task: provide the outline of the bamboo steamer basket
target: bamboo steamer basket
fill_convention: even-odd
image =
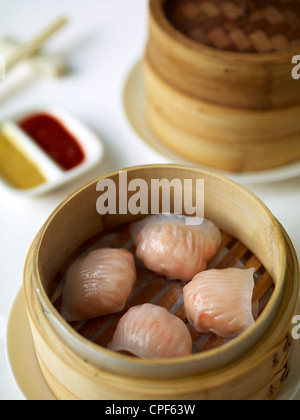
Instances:
[[[57,285],[55,279],[60,276],[61,269],[72,253],[96,234],[116,229],[141,217],[128,214],[120,214],[101,216],[96,212],[96,202],[99,196],[95,188],[100,179],[113,179],[118,187],[119,172],[113,173],[92,182],[67,198],[53,213],[37,235],[30,249],[24,271],[24,290],[27,308],[38,360],[45,379],[57,399],[99,399],[110,400],[119,399],[156,400],[201,399],[205,400],[226,399],[275,399],[289,373],[289,361],[292,344],[290,332],[292,328],[291,320],[295,313],[298,300],[299,274],[297,258],[291,242],[283,228],[260,200],[247,190],[232,181],[211,172],[194,168],[174,165],[157,165],[127,169],[128,183],[134,179],[144,179],[150,188],[152,179],[193,179],[205,179],[205,217],[212,220],[223,230],[222,248],[230,248],[229,254],[219,263],[217,267],[234,266],[240,258],[246,267],[255,267],[258,273],[263,273],[256,284],[254,294],[258,300],[270,290],[273,290],[254,326],[234,340],[221,346],[212,346],[205,352],[186,357],[166,360],[144,360],[109,351],[103,346],[89,340],[73,327],[64,321],[50,297]],[[159,304],[167,307],[175,291],[170,290],[171,296],[161,298]],[[89,329],[97,322],[103,328],[101,318],[81,327]],[[151,289],[156,285],[151,283],[143,299],[148,299]],[[184,318],[184,309],[180,308],[175,315]]]
[[[244,7],[246,2],[238,0],[225,2],[221,0],[212,0],[210,6],[203,0],[191,2],[186,0],[180,3],[196,3],[199,12],[190,19],[199,20],[197,28],[202,29],[206,36],[197,40],[188,37],[174,26],[167,17],[164,7],[173,8],[179,0],[150,0],[150,21],[148,50],[149,58],[156,71],[165,79],[188,94],[211,103],[227,107],[253,109],[270,109],[299,104],[299,88],[291,76],[292,67],[291,61],[294,56],[299,54],[300,39],[299,32],[299,24],[300,4],[298,0],[262,0],[258,2],[248,1],[251,5],[248,17]],[[213,36],[215,32],[223,34],[223,38],[227,37],[236,40],[229,45]],[[244,47],[242,38],[247,38],[248,42]],[[281,43],[276,43],[276,39],[281,39]]]
[[[187,5],[198,9],[194,22],[198,23],[197,29],[206,33],[197,40],[192,39],[173,25],[167,16],[166,7],[170,9],[179,1],[150,0],[149,37],[144,63],[146,102],[146,118],[157,137],[175,151],[200,164],[232,172],[259,171],[278,167],[294,162],[300,158],[300,122],[299,118],[300,96],[300,85],[292,77],[292,57],[299,53],[300,39],[300,3],[296,0],[287,1],[279,0],[272,4],[266,0],[252,5],[249,16],[243,16],[245,2],[223,2],[219,0],[191,2],[186,1]],[[223,45],[220,33],[236,41]],[[219,38],[213,35],[219,32]]]
[[[300,157],[300,135],[298,130],[300,123],[300,105],[287,108],[269,111],[243,110],[239,112],[230,108],[223,108],[203,102],[174,89],[158,76],[147,59],[144,60],[144,70],[146,93],[146,109],[147,119],[152,129],[161,140],[178,153],[196,162],[227,171],[244,172],[264,169],[265,170],[288,164]]]

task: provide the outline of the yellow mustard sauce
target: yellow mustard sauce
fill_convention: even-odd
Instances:
[[[41,172],[36,164],[30,161],[30,158],[25,155],[14,143],[14,142],[0,131],[0,177],[8,184],[12,187],[22,190],[26,190],[34,188],[47,182],[47,180]]]

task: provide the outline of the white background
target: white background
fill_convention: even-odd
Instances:
[[[34,237],[44,222],[60,202],[74,189],[101,174],[129,166],[145,163],[161,163],[170,161],[145,145],[132,129],[127,121],[122,105],[122,91],[125,80],[132,67],[143,53],[147,36],[147,0],[1,0],[0,9],[0,37],[9,35],[25,41],[34,35],[55,18],[62,14],[70,18],[70,24],[46,47],[51,51],[56,51],[67,57],[71,68],[70,74],[63,79],[55,80],[40,77],[25,85],[11,96],[5,98],[1,97],[2,84],[10,81],[0,82],[0,120],[16,112],[40,106],[56,104],[69,110],[93,128],[104,141],[106,149],[105,159],[98,167],[77,182],[43,197],[32,199],[20,198],[0,189],[0,400],[23,398],[11,377],[5,353],[4,329],[15,297],[22,285],[22,273],[27,252]],[[260,185],[245,185],[264,201],[289,233],[300,256],[300,177],[286,181]],[[18,74],[13,74],[9,77],[18,79]]]

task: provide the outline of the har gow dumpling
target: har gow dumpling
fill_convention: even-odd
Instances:
[[[152,359],[165,358],[171,358],[185,356],[192,354],[192,339],[189,330],[182,320],[168,312],[165,308],[151,304],[145,304],[131,308],[123,317],[119,322],[112,341],[108,347],[112,351],[126,351],[141,358],[148,358]]]
[[[184,303],[186,312],[190,322],[199,333],[213,333],[226,339],[235,338],[255,323],[252,312],[252,301],[254,286],[254,268],[248,269],[243,269],[229,268],[222,270],[208,270],[197,275],[184,289]]]
[[[137,275],[133,255],[126,250],[120,249],[99,249],[92,252],[85,258],[77,261],[71,266],[67,275],[66,281],[63,293],[62,310],[62,315],[67,322],[78,321],[82,321],[118,312],[123,310],[127,301],[133,290]]]
[[[148,269],[171,280],[180,280],[184,282],[189,282],[198,273],[206,269],[208,263],[216,254],[221,242],[221,232],[211,221],[205,220],[200,226],[191,226],[186,224],[186,217],[173,215],[160,215],[149,217],[140,222],[133,224],[131,228],[133,238],[137,249],[136,253],[138,257]]]

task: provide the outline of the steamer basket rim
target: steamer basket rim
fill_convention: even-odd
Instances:
[[[279,63],[286,64],[287,58],[291,62],[293,56],[299,55],[299,47],[293,46],[281,51],[274,52],[254,53],[248,53],[228,51],[211,47],[192,39],[185,35],[175,28],[165,15],[162,7],[166,0],[150,0],[149,8],[151,16],[155,19],[156,24],[158,24],[160,28],[171,40],[175,40],[183,46],[197,53],[205,55],[219,61],[222,57],[227,60],[234,61],[239,60],[239,64],[245,63],[254,64],[274,64],[275,60]]]
[[[214,177],[233,186],[238,186],[241,192],[242,191],[260,204],[275,225],[278,235],[278,239],[281,239],[282,231],[279,223],[264,203],[252,192],[230,179],[211,171],[198,168],[197,167],[174,164],[154,164],[131,167],[109,173],[99,177],[91,181],[68,196],[54,211],[50,216],[36,237],[32,245],[30,253],[27,258],[25,268],[31,258],[33,265],[33,277],[34,285],[39,297],[45,317],[51,316],[59,326],[64,335],[69,337],[73,341],[93,352],[101,353],[105,358],[131,364],[133,366],[144,366],[163,367],[173,366],[178,368],[179,364],[183,366],[188,363],[194,363],[198,361],[218,358],[219,354],[228,353],[242,343],[246,337],[252,336],[252,333],[262,327],[268,317],[269,311],[274,311],[275,307],[280,305],[282,299],[286,266],[286,258],[281,271],[282,284],[275,288],[274,292],[263,315],[258,320],[254,325],[238,337],[232,341],[219,348],[195,355],[178,358],[168,359],[146,360],[134,359],[128,356],[119,354],[112,352],[93,343],[83,337],[70,326],[55,309],[42,285],[38,270],[38,265],[39,251],[43,241],[43,237],[49,226],[62,207],[68,202],[77,196],[83,191],[95,185],[99,180],[117,176],[120,171],[129,171],[132,173],[140,171],[155,169],[155,170],[164,169],[190,171]],[[33,253],[33,247],[38,251]],[[256,341],[260,341],[258,337]]]

